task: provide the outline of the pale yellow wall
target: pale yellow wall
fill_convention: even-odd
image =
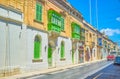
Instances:
[[[39,2],[42,4],[43,8],[42,22],[39,22],[41,23],[35,21],[35,12],[36,14],[35,10],[36,4],[36,0],[0,0],[0,4],[5,6],[10,7],[12,8],[20,11],[23,12],[24,18],[24,23],[27,25],[31,27],[35,27],[34,28],[42,30],[47,31],[47,22],[48,24],[47,17],[47,11],[52,8],[54,10],[59,13],[65,11],[63,10],[57,6],[53,4],[52,3],[47,1],[48,2]],[[62,31],[60,35],[67,37],[71,37],[71,23],[74,22],[78,24],[83,28],[89,31],[86,31],[85,36],[86,45],[91,45],[91,41],[92,42],[97,40],[97,36],[95,32],[93,32],[85,27],[84,26],[83,24],[72,16],[70,15],[66,12],[65,13],[66,16],[64,17],[65,19],[65,27],[64,25],[65,30],[63,31]],[[112,49],[114,44],[112,43],[111,43],[111,47]],[[90,24],[89,26],[94,29]],[[93,34],[95,34],[95,37],[93,37]],[[87,33],[89,34],[87,36],[86,32]],[[91,37],[90,39],[90,35],[91,33]],[[38,0],[40,1],[42,0]],[[97,45],[97,42],[96,43]]]
[[[12,8],[20,11],[23,12],[23,10],[24,0],[0,0],[0,4],[10,8]]]
[[[25,9],[25,13],[24,11],[25,17],[25,21],[24,19],[25,23],[26,24],[35,28],[47,31],[47,26],[48,22],[47,18],[48,20],[47,15],[47,13],[49,9],[53,9],[54,10],[58,13],[60,13],[64,11],[65,10],[63,10],[57,6],[50,2],[44,3],[40,2],[43,6],[43,11],[42,22],[41,23],[34,21],[35,19],[35,9],[36,1],[33,1],[34,4],[33,5],[33,6],[28,6],[31,5],[32,3],[29,2],[31,1],[28,1],[29,5],[27,4],[26,3]],[[70,29],[71,25],[70,20],[70,15],[66,12],[65,11],[66,16],[62,16],[64,17],[65,24],[64,29],[65,30],[61,32],[60,35],[63,36],[67,37],[71,37],[71,27]]]
[[[24,16],[25,16],[24,20],[25,24],[31,27],[33,27],[37,29],[44,30],[46,30],[46,16],[47,18],[46,14],[47,16],[45,9],[46,11],[45,7],[46,9],[45,5],[46,4],[42,2],[38,2],[42,5],[42,15],[43,13],[42,18],[42,22],[39,22],[35,21],[36,7],[36,0],[27,0],[25,3],[24,10],[25,8],[24,12]]]
[[[46,12],[50,9],[52,9],[58,13],[60,13],[64,18],[64,25],[65,23],[64,27],[64,31],[63,31],[59,34],[62,36],[69,37],[70,35],[70,26],[69,19],[70,21],[69,17],[70,18],[67,12],[65,12],[65,16],[64,17],[61,13],[65,11],[63,10],[57,6],[53,4],[50,2],[48,2],[47,5],[47,11]],[[46,20],[46,22],[47,22],[47,21]]]
[[[78,21],[77,19],[72,16],[70,16],[69,20],[70,18],[69,22],[69,26],[70,32],[69,33],[71,34],[69,34],[71,38],[72,29],[71,31],[71,23],[73,22],[78,24],[79,26],[80,24],[80,27],[85,29],[85,28],[82,22]]]
[[[42,12],[43,16],[42,14],[42,22],[37,22],[35,21],[36,7],[36,0],[0,0],[0,4],[4,5],[8,7],[12,7],[13,8],[21,11],[22,13],[23,11],[24,18],[24,22],[27,26],[42,30],[47,31],[48,31],[47,29],[47,25],[48,21],[47,14],[48,10],[52,8],[54,10],[59,13],[63,12],[65,10],[63,10],[57,6],[50,2],[49,1],[45,2],[42,1],[38,3],[42,4],[43,9],[42,10],[43,14]],[[83,26],[83,24],[70,15],[66,12],[65,11],[66,16],[64,18],[65,24],[64,28],[65,30],[61,32],[61,34],[59,35],[67,37],[71,37],[71,23],[74,22],[78,23],[82,28]]]
[[[97,34],[91,30],[87,29],[89,28],[84,28],[87,30],[85,34],[85,38],[86,40],[85,44],[91,47],[92,46],[92,42],[96,43],[94,44],[97,45]],[[91,36],[90,37],[90,35],[91,35]]]

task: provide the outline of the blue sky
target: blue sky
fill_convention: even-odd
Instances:
[[[92,21],[91,25],[92,25],[100,31],[103,32],[103,30],[106,34],[107,36],[108,34],[109,38],[115,42],[119,42],[120,45],[120,0],[97,0],[97,7],[98,15],[97,13],[98,17],[98,25],[97,27],[96,10],[96,0],[91,0],[91,16],[92,16],[91,20],[92,18],[91,22]],[[80,12],[83,16],[85,20],[89,23],[90,23],[90,9],[89,5],[90,6],[89,2],[90,2],[89,0],[67,0],[71,5],[79,11],[80,11]]]

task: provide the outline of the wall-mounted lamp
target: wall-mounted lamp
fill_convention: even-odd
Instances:
[[[21,37],[21,31],[19,34],[19,40]]]
[[[45,50],[46,53],[47,48],[46,44],[44,48]]]

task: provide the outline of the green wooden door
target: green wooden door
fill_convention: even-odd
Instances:
[[[51,67],[52,65],[52,49],[49,45],[48,50],[48,66]]]
[[[74,63],[74,52],[72,50],[72,63]]]
[[[34,45],[34,59],[39,59],[40,57],[40,42],[36,42],[35,40]]]

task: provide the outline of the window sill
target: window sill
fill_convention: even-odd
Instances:
[[[66,59],[65,58],[61,58],[60,61],[65,61]]]
[[[43,59],[33,59],[32,62],[43,62]]]
[[[35,22],[39,23],[43,25],[44,23],[36,20],[35,18],[34,21]]]

